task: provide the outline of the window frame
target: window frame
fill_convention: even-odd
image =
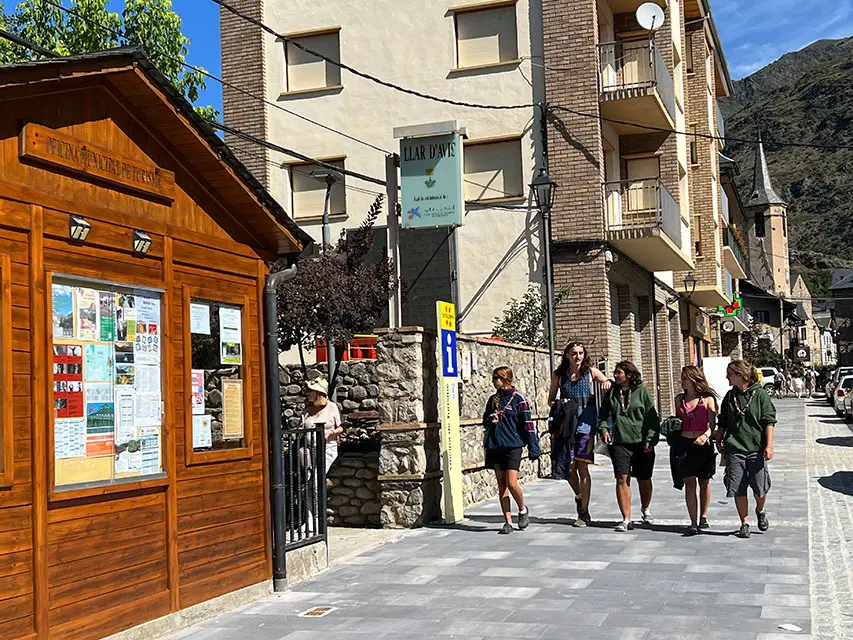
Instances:
[[[763,324],[770,324],[770,316],[769,311],[765,310],[756,310],[754,314],[754,318],[756,323]]]
[[[185,462],[187,466],[252,459],[254,454],[252,421],[251,356],[248,346],[250,337],[248,323],[250,298],[247,292],[243,294],[217,290],[207,287],[198,287],[184,284],[183,289],[182,311],[183,370],[184,379],[183,392]],[[203,300],[241,307],[241,336],[243,348],[243,363],[241,367],[241,380],[243,384],[243,436],[246,446],[237,448],[200,452],[195,451],[193,447],[192,380],[192,338],[190,322],[190,305],[192,300]]]
[[[694,219],[696,226],[696,232],[694,242],[694,253],[696,257],[703,257],[702,221],[702,215],[696,215]]]
[[[337,34],[338,40],[339,63],[341,56],[341,32],[343,28],[339,25],[285,34],[279,39],[282,45],[283,72],[284,90],[280,93],[280,97],[296,96],[326,92],[335,92],[343,89],[342,79],[336,84],[299,89],[291,89],[290,72],[290,65],[288,60],[289,40],[301,40],[328,35]],[[326,65],[331,64],[325,61]]]
[[[452,14],[453,22],[454,66],[451,70],[451,74],[521,65],[522,60],[519,56],[518,17],[517,10],[518,0],[487,0],[471,4],[451,6],[447,12]],[[511,59],[475,65],[462,65],[460,60],[459,47],[459,30],[458,17],[462,14],[472,14],[503,9],[510,7],[514,8],[516,57]]]
[[[2,363],[2,377],[0,377],[0,396],[3,402],[3,407],[0,413],[0,446],[2,450],[0,457],[0,489],[10,489],[14,483],[14,427],[12,410],[13,404],[13,382],[11,298],[11,257],[3,253],[0,257],[0,320],[3,324],[0,328],[0,363]]]
[[[295,204],[294,171],[301,168],[312,166],[320,166],[315,162],[297,160],[285,163],[288,176],[288,186],[290,193],[290,211],[293,219],[302,223],[311,222],[318,222],[322,221],[322,211],[320,215],[298,216]],[[317,161],[330,164],[341,163],[340,168],[334,167],[341,172],[346,171],[346,161],[347,157],[344,153],[339,155],[325,156],[316,158]],[[348,219],[346,188],[346,175],[344,181],[340,187],[344,192],[344,212],[329,212],[329,219],[335,221],[340,221]]]
[[[89,486],[69,485],[56,486],[55,469],[55,429],[53,413],[53,391],[54,387],[53,366],[53,320],[52,289],[55,277],[83,284],[111,286],[146,291],[160,296],[161,306],[161,315],[160,332],[161,337],[167,335],[168,311],[167,292],[164,288],[123,283],[67,273],[45,272],[45,288],[47,301],[44,307],[46,318],[46,363],[45,388],[47,396],[46,405],[48,493],[48,501],[52,503],[90,497],[131,492],[170,485],[171,480],[169,473],[169,456],[173,455],[168,446],[169,424],[170,416],[165,411],[160,433],[161,463],[162,472],[140,479],[130,478],[109,484]],[[165,341],[161,341],[161,402],[166,403],[165,376],[163,370],[169,365],[165,358]],[[62,486],[77,487],[63,490]]]
[[[757,211],[754,215],[753,225],[755,237],[760,238],[766,237],[766,228],[767,224],[765,214],[764,216],[764,211]],[[761,232],[759,234],[759,227]],[[760,225],[758,224],[760,219]]]
[[[519,169],[521,180],[521,185],[522,193],[515,195],[502,195],[489,198],[482,198],[470,201],[479,204],[497,204],[526,202],[528,198],[524,177],[524,153],[522,144],[524,140],[524,133],[513,133],[504,135],[475,139],[471,139],[463,141],[462,175],[463,181],[463,196],[464,198],[465,184],[468,182],[465,170],[465,154],[473,147],[479,147],[510,142],[517,142],[519,146]]]

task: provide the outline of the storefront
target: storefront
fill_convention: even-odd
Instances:
[[[0,68],[0,167],[0,344],[2,409],[0,420],[0,638],[98,639],[245,587],[268,584],[272,573],[262,314],[263,285],[269,266],[279,256],[299,252],[308,239],[144,57],[133,49]]]

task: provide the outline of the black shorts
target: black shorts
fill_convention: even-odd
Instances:
[[[485,467],[496,470],[510,470],[519,471],[521,462],[522,452],[522,447],[498,449],[487,449],[485,457]]]
[[[680,436],[675,444],[675,453],[677,460],[677,473],[681,478],[694,477],[700,480],[710,480],[714,476],[716,469],[716,454],[711,440],[700,446],[692,439]]]
[[[652,478],[655,459],[655,453],[653,448],[649,453],[645,453],[643,443],[633,443],[631,444],[615,444],[611,446],[610,451],[615,477],[629,475],[640,480],[648,480]]]

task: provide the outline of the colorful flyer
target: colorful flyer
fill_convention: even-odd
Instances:
[[[141,470],[143,475],[156,474],[161,472],[161,458],[160,451],[161,443],[159,426],[140,428],[140,434],[141,456],[142,457]]]
[[[116,313],[116,340],[122,342],[134,342],[136,331],[136,320],[135,297],[130,294],[120,293],[117,296]]]
[[[135,383],[135,368],[134,364],[116,364],[115,369],[115,384],[118,385],[133,386]]]
[[[204,370],[199,370],[193,369],[191,373],[192,377],[191,383],[192,395],[192,413],[196,415],[205,413],[204,377]]]
[[[241,439],[243,435],[243,386],[241,380],[222,378],[222,384],[223,406],[223,439]]]
[[[190,303],[190,327],[191,333],[207,335],[210,335],[210,309],[209,305],[201,303]]]
[[[85,411],[83,389],[83,358],[81,345],[55,344],[53,348],[54,413],[55,419],[78,418],[85,418]]]
[[[73,297],[73,288],[69,286],[54,284],[52,287],[52,311],[53,339],[68,339],[74,337],[74,320]]]
[[[204,449],[212,447],[211,415],[193,415],[193,449]]]
[[[242,365],[242,343],[241,310],[237,308],[221,307],[219,309],[220,333],[220,363],[226,365]]]
[[[92,381],[109,382],[113,381],[114,373],[113,350],[111,345],[88,344],[84,346],[84,367],[85,381]]]
[[[135,350],[135,360],[137,364],[160,364],[160,299],[141,296],[136,296],[136,334],[134,338]]]
[[[75,335],[78,340],[93,342],[97,340],[98,336],[98,321],[99,299],[97,290],[86,288],[76,288],[76,303],[77,311]]]
[[[114,343],[114,353],[116,365],[121,364],[134,364],[134,343],[132,342],[121,341]]]
[[[86,457],[93,457],[109,455],[114,455],[115,407],[111,384],[98,384],[85,385],[86,399]]]
[[[86,418],[62,418],[54,420],[54,450],[56,459],[61,459],[81,457],[86,457]]]
[[[99,292],[100,307],[99,314],[99,340],[103,342],[113,342],[116,338],[116,294],[112,292]]]

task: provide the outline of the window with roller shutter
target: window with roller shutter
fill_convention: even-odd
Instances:
[[[336,61],[340,61],[340,29],[303,37],[290,38],[290,42],[285,43],[285,93],[294,93],[340,87],[341,83],[341,71],[339,67],[317,56],[302,50],[292,43],[297,42],[310,50]]]
[[[455,66],[460,69],[483,67],[516,61],[518,57],[516,10],[515,3],[507,5],[467,10],[459,9],[455,13],[457,61]]]
[[[466,201],[481,201],[524,198],[525,192],[522,164],[521,137],[484,142],[471,141],[464,145],[464,184]]]
[[[324,181],[311,176],[312,171],[324,168],[316,164],[304,163],[290,165],[291,204],[292,214],[295,219],[318,218],[322,217],[324,210],[326,190],[326,185]],[[339,216],[346,215],[346,197],[345,182],[336,182],[332,187],[329,208],[329,216]],[[344,159],[325,160],[323,161],[342,171],[344,167]]]

